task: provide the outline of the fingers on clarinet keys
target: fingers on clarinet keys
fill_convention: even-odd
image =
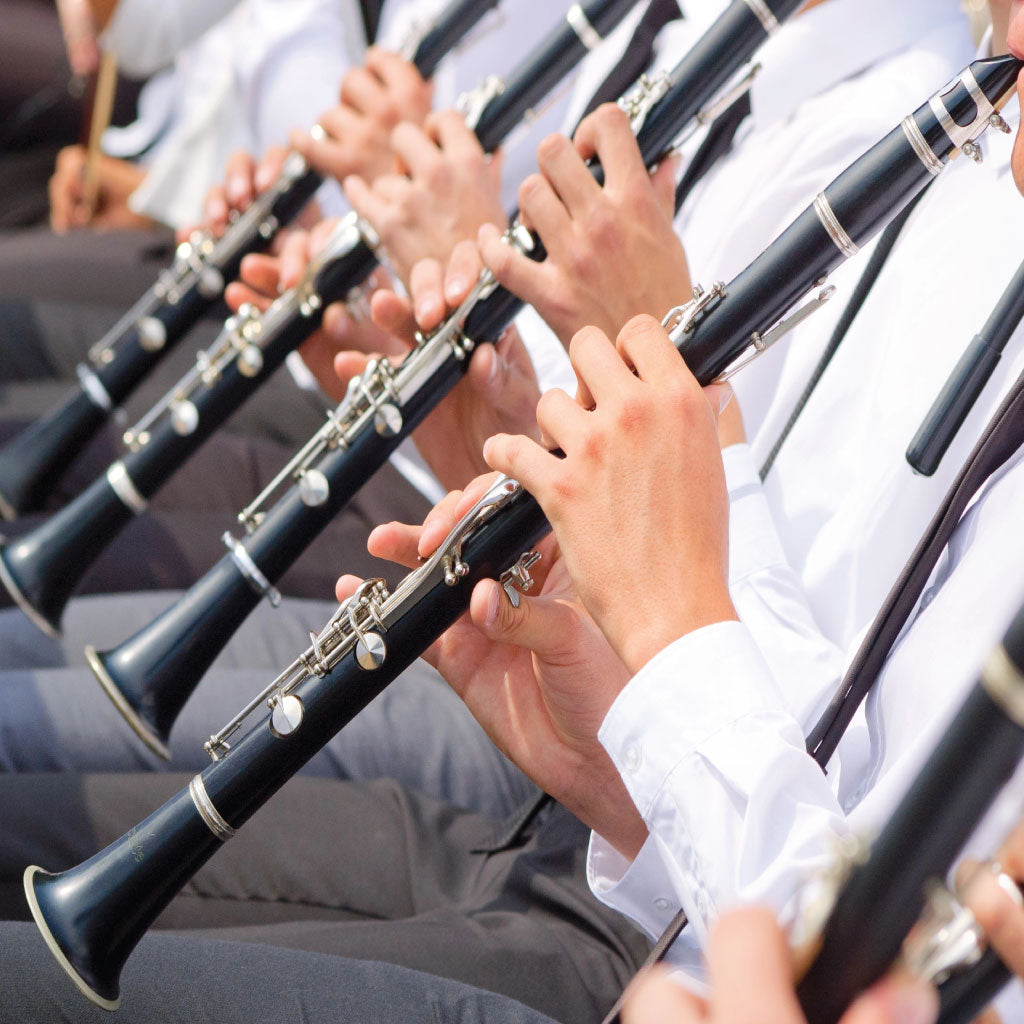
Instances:
[[[952,891],[943,883],[935,882],[930,888],[923,916],[905,939],[900,961],[915,976],[937,985],[941,984],[954,974],[978,963],[987,948],[987,937],[970,909],[965,905],[972,886],[981,876],[992,875],[1017,906],[1024,906],[1024,899],[1016,882],[993,860],[982,864]]]

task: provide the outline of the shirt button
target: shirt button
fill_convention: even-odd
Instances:
[[[703,892],[698,892],[696,902],[699,914],[703,917],[707,917],[707,898]]]
[[[641,762],[641,752],[639,746],[631,746],[626,749],[624,757],[624,763],[627,770],[631,772],[636,772],[640,766]]]
[[[654,899],[654,905],[657,910],[664,913],[670,909],[671,905],[670,901],[662,897]]]

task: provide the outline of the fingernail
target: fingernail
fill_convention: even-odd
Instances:
[[[227,215],[227,207],[223,200],[219,198],[210,202],[207,207],[207,218],[212,221],[217,221],[225,219]]]
[[[499,380],[503,379],[507,370],[507,365],[501,355],[495,350],[488,376],[488,384],[493,385],[499,382]]]
[[[421,323],[428,319],[437,312],[438,303],[432,298],[424,298],[417,302],[415,306],[415,314],[417,321]]]
[[[489,628],[493,626],[497,619],[499,604],[499,586],[494,585],[491,589],[488,599],[485,615],[485,620],[484,625]]]
[[[729,385],[725,385],[719,399],[719,407],[718,411],[720,415],[728,406],[734,397],[734,393],[732,387]]]
[[[261,167],[257,169],[254,179],[254,183],[258,191],[265,191],[272,183],[273,178],[270,169],[265,167]]]
[[[233,203],[238,203],[246,195],[248,183],[245,177],[236,175],[229,178],[227,185],[228,196]]]
[[[445,290],[447,300],[453,304],[461,300],[467,291],[468,287],[464,279],[460,277],[455,277],[448,282]]]

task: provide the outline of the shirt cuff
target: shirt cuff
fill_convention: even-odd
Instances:
[[[729,516],[729,582],[731,586],[756,573],[786,562],[785,557],[754,461],[750,446],[744,443],[729,446],[721,451],[730,505]]]
[[[587,862],[587,879],[592,892],[605,904],[632,919],[649,935],[656,938],[663,932],[680,908],[672,883],[667,874],[654,837],[649,836],[634,860],[630,861],[597,833],[593,832],[590,839]]]
[[[646,821],[657,793],[678,764],[707,739],[735,721],[765,712],[788,712],[786,704],[761,653],[746,627],[738,621],[728,621],[697,629],[669,645],[643,666],[617,697],[600,728],[598,738],[610,756],[639,811]]]

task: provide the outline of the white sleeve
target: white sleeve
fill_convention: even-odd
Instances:
[[[324,111],[337,105],[342,78],[353,62],[361,62],[366,47],[361,27],[355,27],[338,0],[265,0],[259,5],[254,5],[254,30],[274,43],[264,47],[258,59],[250,64],[243,57],[240,61],[250,124],[256,150],[263,153],[269,145],[286,143],[291,128],[308,129]]]
[[[699,950],[717,913],[738,902],[757,901],[773,906],[787,926],[799,922],[808,876],[827,864],[835,850],[831,837],[847,830],[844,815],[824,774],[805,752],[804,734],[840,679],[845,654],[826,640],[815,624],[795,574],[786,561],[747,444],[722,451],[730,505],[730,592],[741,622],[722,623],[688,634],[658,654],[635,676],[610,709],[599,735],[651,832],[647,843],[631,864],[597,835],[592,836],[588,864],[589,881],[596,896],[657,936],[681,907],[692,923],[671,952],[673,962],[699,976]]]
[[[830,837],[846,833],[846,820],[825,776],[805,752],[803,731],[791,713],[748,629],[740,622],[726,622],[697,630],[664,649],[633,678],[611,708],[598,734],[651,833],[642,855],[628,865],[595,836],[590,851],[590,881],[596,896],[656,934],[681,906],[692,924],[671,955],[674,962],[689,968],[695,963],[694,943],[704,944],[712,921],[728,906],[751,901],[772,905],[786,927],[799,922],[807,879],[827,865],[835,847]]]
[[[116,55],[120,69],[131,77],[147,77],[173,63],[178,54],[224,17],[238,4],[239,0],[183,0],[170,3],[165,0],[119,0],[113,15],[102,36],[104,46]]]
[[[734,607],[756,642],[792,715],[808,731],[831,697],[845,669],[846,652],[824,636],[811,611],[799,577],[787,560],[748,444],[728,446],[722,453],[729,498],[729,585]]]

